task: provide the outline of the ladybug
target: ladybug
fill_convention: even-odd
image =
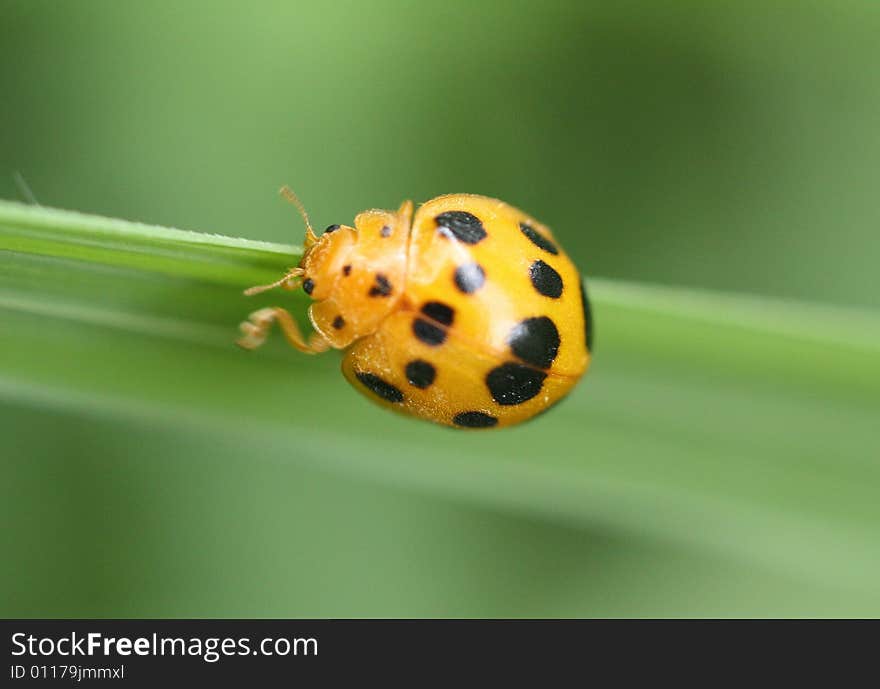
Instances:
[[[273,284],[248,289],[248,295],[276,287],[302,289],[314,300],[308,313],[315,332],[306,339],[288,311],[278,307],[259,309],[241,324],[241,346],[250,350],[262,344],[272,323],[277,321],[290,345],[305,353],[319,353],[331,348],[345,349],[342,372],[356,389],[385,407],[447,426],[470,429],[510,426],[543,412],[567,394],[589,367],[592,345],[592,320],[586,291],[577,269],[545,225],[505,202],[473,194],[445,194],[422,204],[413,218],[413,202],[405,201],[397,211],[367,210],[356,216],[354,226],[330,225],[320,237],[315,234],[303,206],[291,190],[284,188],[281,193],[298,208],[307,226],[301,263]]]

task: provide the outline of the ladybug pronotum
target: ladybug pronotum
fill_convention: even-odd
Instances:
[[[509,426],[538,415],[565,396],[589,367],[592,343],[592,321],[587,295],[577,269],[544,225],[503,201],[472,194],[447,194],[424,203],[413,216],[413,202],[405,201],[397,211],[367,210],[357,216],[353,226],[332,225],[318,238],[298,198],[286,187],[281,193],[299,208],[307,226],[301,263],[275,283],[248,289],[246,295],[277,287],[304,290],[314,301],[308,313],[315,332],[305,338],[290,313],[279,307],[259,309],[240,325],[244,335],[237,343],[249,350],[262,344],[272,323],[277,321],[290,345],[307,354],[345,348],[342,370],[349,383],[372,400],[394,410],[453,427],[474,429]]]

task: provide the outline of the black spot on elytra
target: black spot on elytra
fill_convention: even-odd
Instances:
[[[386,225],[381,228],[380,233],[381,237],[386,238],[392,235],[392,229],[390,226]]]
[[[408,382],[417,388],[424,389],[428,387],[434,382],[436,375],[436,370],[434,366],[428,362],[420,359],[416,359],[406,364],[405,371]]]
[[[535,397],[541,390],[546,374],[533,368],[518,363],[508,362],[493,369],[486,375],[486,383],[493,398],[497,403],[507,406],[518,405]]]
[[[561,277],[557,271],[548,264],[541,260],[537,260],[529,267],[529,277],[536,291],[545,296],[556,299],[561,296],[563,289],[563,282]]]
[[[585,339],[588,352],[592,353],[593,349],[593,322],[590,303],[586,291],[585,282],[581,279],[581,291],[582,305],[585,323]]]
[[[469,294],[474,292],[484,285],[485,281],[485,271],[478,263],[470,263],[459,266],[456,270],[454,276],[454,281],[459,290],[464,293]]]
[[[522,360],[534,366],[542,368],[549,368],[557,355],[560,344],[560,338],[558,330],[554,323],[549,317],[542,316],[523,320],[513,328],[508,338],[508,343],[513,353]]]
[[[521,231],[532,243],[543,250],[555,255],[558,255],[558,249],[552,242],[541,234],[530,225],[526,223],[522,222],[519,225]]]
[[[343,328],[345,325],[345,320],[341,315],[337,315],[334,319],[332,323],[332,327],[338,330]]]
[[[475,215],[465,211],[448,211],[437,215],[434,219],[439,232],[444,236],[454,238],[467,244],[476,244],[483,240],[487,235],[482,223]]]
[[[416,318],[413,323],[412,329],[415,336],[422,342],[430,346],[437,346],[441,344],[445,341],[447,335],[445,330],[431,322],[420,318]]]
[[[395,386],[385,381],[381,378],[371,373],[361,372],[355,372],[356,377],[369,390],[379,397],[389,402],[396,403],[402,402],[404,398],[403,393]]]
[[[304,291],[307,295],[311,295],[314,289],[314,282],[311,278],[307,278],[302,282],[302,287]]]
[[[334,225],[330,225],[324,230],[324,234],[328,234],[336,231],[342,227],[338,224],[332,224]]]
[[[344,276],[349,276],[353,267],[349,264],[343,266],[343,272]]]
[[[453,423],[458,426],[468,428],[488,428],[496,426],[498,422],[497,418],[488,414],[478,411],[467,411],[457,414],[453,419]]]
[[[421,311],[424,315],[443,325],[448,326],[452,324],[454,317],[454,310],[449,306],[441,302],[433,301],[424,304]]]
[[[446,330],[439,325],[450,326],[454,319],[454,310],[441,302],[432,301],[424,304],[420,312],[432,321],[421,318],[416,318],[413,323],[413,332],[420,341],[431,346],[436,346],[442,344],[447,336]]]
[[[369,296],[374,297],[386,297],[390,295],[392,291],[392,286],[385,275],[377,273],[375,277],[375,284],[369,289]]]

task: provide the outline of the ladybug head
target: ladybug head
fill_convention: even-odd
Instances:
[[[330,296],[336,281],[344,272],[350,253],[356,242],[357,236],[355,229],[347,226],[331,225],[321,236],[316,236],[310,227],[308,227],[304,244],[304,252],[298,268],[301,278],[301,285],[306,294],[317,300],[322,300]]]
[[[350,226],[331,225],[319,236],[315,234],[306,211],[293,191],[285,186],[280,191],[281,195],[298,209],[306,225],[306,232],[303,244],[303,254],[298,266],[292,269],[279,280],[270,284],[253,287],[244,292],[249,296],[277,287],[291,290],[301,286],[306,294],[318,301],[327,298],[332,291],[335,280],[342,271],[349,253],[356,242],[356,230]]]
[[[285,186],[280,191],[281,195],[296,207],[303,219],[306,226],[306,231],[303,244],[303,255],[298,267],[289,272],[287,287],[294,288],[300,283],[305,293],[316,300],[324,299],[331,293],[334,282],[348,254],[355,242],[355,229],[339,225],[330,225],[321,236],[316,235],[310,222],[307,212],[297,196],[290,188]]]

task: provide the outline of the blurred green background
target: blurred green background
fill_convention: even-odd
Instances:
[[[874,0],[827,2],[390,2],[149,2],[0,0],[0,198],[20,198],[12,174],[19,171],[42,204],[165,225],[289,243],[301,240],[301,222],[275,194],[282,182],[296,188],[317,226],[350,221],[358,211],[462,190],[503,198],[547,222],[588,275],[818,301],[849,310],[879,307],[880,7]],[[660,354],[635,346],[625,313],[603,318],[598,310],[596,369],[565,405],[534,424],[505,434],[456,434],[383,414],[345,387],[333,355],[316,360],[269,348],[292,372],[255,389],[286,405],[292,435],[283,442],[249,437],[248,428],[217,435],[146,414],[115,415],[95,407],[4,395],[2,409],[0,614],[56,616],[757,615],[880,614],[880,593],[867,584],[880,572],[876,377],[860,381],[858,356],[843,375],[818,344],[810,351],[800,379],[786,374],[786,361],[803,350],[799,341],[754,342],[741,378],[718,341],[664,339]],[[554,495],[522,501],[468,488],[472,469],[485,485],[534,481],[523,466],[536,458],[579,471],[585,488],[566,497],[575,508],[556,507]],[[191,374],[192,385],[243,385],[264,360],[224,352],[227,382]],[[352,470],[361,453],[375,469],[388,455],[413,457],[413,475]],[[435,480],[434,455],[461,456],[459,481]],[[172,361],[140,375],[170,381]],[[134,340],[128,360],[149,359]],[[242,307],[229,308],[231,334]],[[810,532],[814,520],[831,535]],[[656,527],[659,514],[676,527]]]

